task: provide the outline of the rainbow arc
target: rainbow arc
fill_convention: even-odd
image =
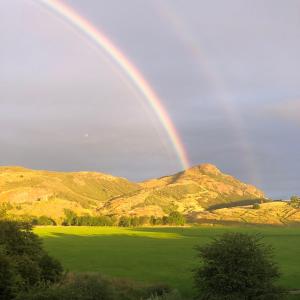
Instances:
[[[109,55],[123,71],[126,75],[133,83],[153,110],[164,128],[171,142],[183,169],[187,169],[190,165],[187,153],[185,149],[184,145],[174,124],[163,104],[162,101],[151,86],[138,69],[129,59],[108,37],[92,24],[78,13],[71,7],[57,0],[36,0],[43,4],[79,30],[92,41]]]

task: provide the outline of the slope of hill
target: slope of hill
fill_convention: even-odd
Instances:
[[[257,224],[282,225],[291,225],[300,224],[300,209],[295,208],[285,202],[274,201],[267,203],[263,203],[259,205],[259,208],[255,209],[251,206],[237,207],[218,209],[213,211],[206,211],[198,213],[193,213],[193,218],[195,222],[204,223],[220,223],[224,224],[229,223]]]
[[[121,196],[110,200],[104,205],[103,210],[106,213],[113,213],[122,214],[129,213],[135,215],[152,215],[162,216],[176,210],[186,214],[192,212],[199,212],[216,204],[232,202],[242,200],[264,198],[264,193],[253,186],[243,183],[231,176],[223,173],[215,166],[210,164],[202,164],[176,174],[146,181],[139,184],[142,188],[131,195]]]
[[[5,208],[8,214],[16,216],[24,215],[39,216],[45,215],[59,221],[64,217],[64,209],[70,209],[79,215],[86,214],[95,215],[99,214],[112,215],[149,215],[162,216],[176,210],[186,214],[200,212],[213,205],[223,203],[229,203],[245,199],[255,199],[264,197],[263,192],[253,186],[243,183],[231,176],[224,174],[212,164],[203,164],[173,175],[137,183],[131,182],[126,179],[95,172],[56,172],[31,170],[19,167],[0,167],[0,205]]]
[[[8,209],[9,214],[16,215],[29,215],[38,216],[45,215],[56,219],[64,216],[64,208],[70,209],[79,214],[87,213],[93,214],[99,211],[105,202],[114,197],[126,194],[141,189],[138,184],[130,182],[123,178],[114,177],[106,174],[91,172],[72,172],[68,173],[60,172],[38,171],[17,167],[0,167],[0,204]]]
[[[142,216],[146,215],[163,216],[175,210],[192,217],[199,222],[218,222],[222,221],[231,222],[266,223],[279,224],[293,222],[299,219],[299,212],[285,203],[272,204],[268,203],[262,204],[260,210],[255,210],[250,207],[237,207],[212,210],[215,205],[227,206],[238,203],[242,200],[247,200],[264,198],[263,192],[251,185],[245,184],[231,176],[223,173],[215,166],[210,164],[202,164],[176,174],[138,183],[131,182],[126,179],[95,172],[57,172],[29,170],[21,167],[0,167],[0,206],[11,216],[48,216],[60,223],[65,215],[65,209],[69,209],[80,215],[113,215],[117,216],[126,215]]]

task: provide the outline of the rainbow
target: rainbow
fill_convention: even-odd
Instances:
[[[77,13],[74,9],[59,1],[55,0],[36,0],[44,5],[49,9],[50,9],[69,22],[88,37],[92,41],[109,55],[125,73],[138,89],[157,116],[164,128],[171,142],[183,169],[187,169],[190,165],[188,157],[184,146],[174,124],[158,96],[141,73],[134,65],[112,42],[109,38],[87,20]]]
[[[244,155],[244,164],[252,181],[256,182],[260,184],[259,168],[252,147],[247,138],[247,134],[244,129],[245,127],[241,115],[232,101],[233,97],[229,90],[225,80],[218,71],[212,62],[211,58],[203,50],[199,41],[199,33],[197,36],[189,29],[187,24],[177,11],[173,3],[164,1],[156,1],[155,4],[157,12],[166,23],[171,28],[178,39],[186,48],[189,52],[190,57],[192,57],[194,61],[194,65],[206,78],[211,88],[213,88],[213,93],[215,100],[219,102],[219,104],[228,120],[238,141],[239,146]]]

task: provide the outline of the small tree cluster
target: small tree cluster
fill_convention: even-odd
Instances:
[[[33,218],[31,223],[34,225],[56,225],[56,223],[52,218],[45,216],[39,216],[41,217]]]
[[[157,217],[153,216],[149,217],[145,216],[136,217],[136,216],[132,217],[128,216],[122,216],[119,220],[118,226],[125,227],[134,226],[132,227],[138,226],[149,225],[153,226],[158,225],[168,225],[183,226],[185,223],[185,219],[183,215],[181,213],[177,212],[172,212],[168,215],[170,216]]]
[[[62,224],[62,225],[67,226],[112,226],[116,224],[116,219],[115,217],[103,216],[92,216],[88,215],[78,216],[72,210],[66,209],[65,210],[65,218]]]

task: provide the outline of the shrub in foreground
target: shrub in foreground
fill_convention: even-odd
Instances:
[[[40,239],[32,232],[32,228],[30,224],[1,220],[0,225],[0,300],[7,300],[14,299],[20,292],[27,291],[34,288],[39,285],[47,286],[59,281],[62,277],[63,269],[60,263],[51,257],[43,250]]]
[[[97,274],[90,273],[82,274],[70,273],[58,285],[47,288],[39,288],[23,294],[18,297],[17,300],[131,300],[154,299],[174,299],[172,298],[163,298],[171,291],[168,287],[160,285],[148,286],[140,285],[132,281],[123,279],[109,279]]]
[[[283,294],[282,289],[278,288],[275,284],[280,275],[277,267],[273,260],[273,251],[271,247],[264,244],[259,236],[237,233],[228,233],[216,239],[210,244],[203,246],[197,247],[198,255],[202,259],[202,264],[194,272],[195,286],[198,292],[198,299],[213,300],[270,300],[283,299]]]
[[[177,292],[179,291],[174,290],[169,293],[168,293],[161,295],[156,295],[152,296],[146,300],[183,300],[183,299],[179,293]]]
[[[17,284],[17,278],[15,272],[13,271],[12,262],[7,256],[2,253],[0,253],[0,299],[12,299],[15,293],[15,291]]]

